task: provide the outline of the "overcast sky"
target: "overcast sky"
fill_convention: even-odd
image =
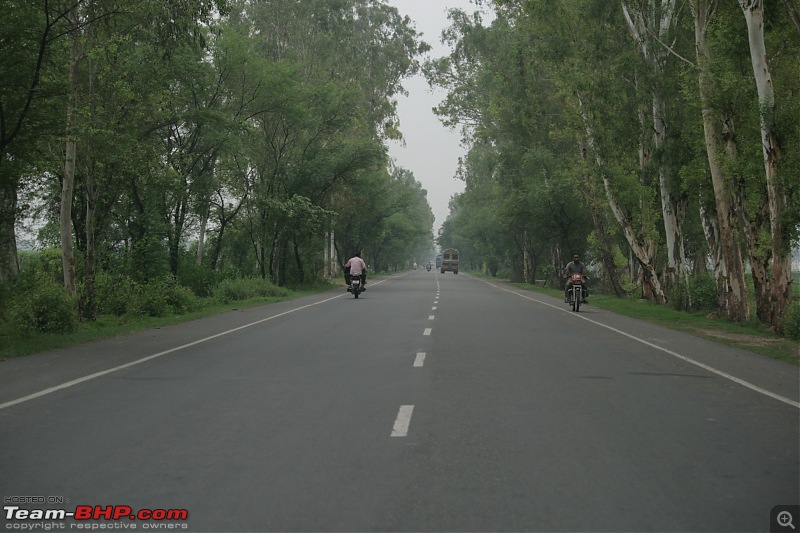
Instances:
[[[464,182],[454,179],[459,157],[465,154],[465,150],[460,146],[460,131],[447,129],[431,110],[444,99],[445,94],[442,90],[432,91],[423,76],[419,75],[404,81],[403,85],[409,93],[408,97],[399,96],[398,101],[398,115],[406,146],[393,142],[388,143],[390,155],[401,166],[411,171],[428,193],[427,197],[435,216],[434,231],[435,236],[449,213],[448,204],[452,194],[464,191]],[[441,31],[448,26],[447,9],[460,8],[468,12],[476,10],[469,0],[388,0],[389,4],[395,6],[401,14],[409,16],[414,22],[416,30],[423,34],[422,39],[432,46],[430,57],[440,57],[449,54],[449,49],[440,42]]]

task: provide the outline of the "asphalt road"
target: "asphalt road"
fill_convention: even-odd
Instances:
[[[420,270],[371,283],[358,301],[342,290],[0,363],[0,493],[5,499],[0,528],[16,532],[44,522],[74,530],[78,525],[140,530],[154,526],[193,531],[769,531],[773,506],[800,503],[800,387],[796,367],[586,306],[576,315],[559,300],[471,277]],[[31,520],[18,512],[34,509],[74,511],[77,506],[129,506],[133,514],[140,509],[187,510],[187,520]]]

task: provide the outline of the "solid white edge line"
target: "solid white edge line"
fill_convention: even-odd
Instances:
[[[579,314],[569,312],[565,309],[511,290],[483,281],[493,287],[498,289],[567,313],[571,316],[585,320],[641,343],[666,353],[684,361],[704,369],[712,373],[741,385],[749,389],[794,407],[800,409],[800,403],[767,390],[741,379],[688,357],[635,336],[608,325],[596,321]]]
[[[340,298],[345,295],[341,294],[336,296],[310,304],[296,308],[247,324],[213,335],[179,346],[112,368],[89,375],[13,400],[0,404],[0,410],[38,398],[91,380],[121,370],[137,365],[162,356],[171,353],[256,325],[308,308]],[[392,278],[388,278],[377,282],[373,282],[373,286],[384,282]]]
[[[399,409],[391,434],[391,437],[404,437],[407,435],[414,407],[413,405],[402,405]]]
[[[421,367],[424,365],[424,361],[426,357],[426,353],[424,352],[418,352],[416,355],[415,360],[413,366],[416,367]]]

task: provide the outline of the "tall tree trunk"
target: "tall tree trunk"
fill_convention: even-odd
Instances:
[[[662,43],[668,42],[677,21],[676,0],[650,0],[642,1],[622,0],[623,12],[630,32],[637,45],[637,50],[652,71],[654,80],[651,86],[652,96],[652,144],[655,152],[662,152],[667,142],[669,123],[663,85],[667,60],[669,53]],[[658,172],[662,214],[666,239],[668,264],[667,277],[672,282],[681,280],[686,281],[687,264],[683,239],[683,221],[685,216],[686,200],[679,197],[674,182],[675,169],[671,166],[667,158],[660,157]],[[643,139],[640,155],[640,163],[651,160],[648,153],[652,152],[644,147],[650,142]],[[640,115],[641,124],[646,127],[646,120]],[[643,127],[643,132],[651,129]]]
[[[765,169],[769,210],[772,259],[772,275],[769,281],[769,299],[762,304],[767,308],[758,310],[759,316],[763,316],[780,332],[791,301],[791,249],[783,219],[787,206],[787,198],[778,180],[778,170],[779,148],[776,134],[774,130],[775,112],[774,91],[764,38],[764,21],[763,0],[739,0],[747,23],[750,54],[759,100],[762,151]]]
[[[695,30],[695,44],[698,63],[698,74],[705,142],[716,205],[720,252],[723,268],[716,273],[720,276],[717,281],[719,315],[736,322],[749,321],[750,313],[741,254],[734,230],[733,215],[731,207],[731,192],[719,163],[720,154],[718,146],[720,137],[717,124],[717,118],[709,103],[714,87],[710,70],[711,52],[707,45],[706,36],[707,27],[716,6],[716,0],[691,0],[690,4],[694,20]]]
[[[0,283],[10,283],[16,278],[19,272],[19,267],[15,231],[18,195],[16,179],[0,179]]]
[[[78,88],[79,77],[80,45],[79,4],[74,2],[67,16],[72,41],[69,56],[69,95],[67,109],[67,129],[66,154],[62,184],[60,214],[60,238],[61,242],[63,275],[65,289],[70,296],[76,297],[76,274],[72,232],[72,207],[74,191],[76,164]]]
[[[303,284],[305,281],[305,271],[300,252],[299,246],[296,240],[293,238],[293,245],[294,257],[296,265],[298,269],[299,279],[300,284]]]
[[[203,261],[205,240],[206,230],[207,230],[208,216],[210,208],[210,201],[204,203],[202,210],[199,232],[198,239],[198,247],[195,262],[197,266],[201,266]]]
[[[607,200],[612,212],[632,250],[642,270],[643,289],[645,298],[654,300],[660,304],[666,303],[667,299],[666,295],[655,271],[653,256],[654,251],[652,240],[638,238],[628,217],[618,203],[608,175],[605,171],[605,165],[596,148],[592,126],[583,106],[582,100],[579,95],[578,100],[580,112],[586,133],[586,145],[589,151],[593,152],[595,156],[597,167],[600,171]]]
[[[611,236],[607,230],[603,204],[597,189],[589,174],[587,173],[582,176],[583,185],[581,189],[586,197],[586,202],[594,227],[594,231],[600,245],[600,258],[606,272],[610,286],[616,296],[621,297],[626,295],[619,278],[619,274],[614,257],[614,246]],[[587,150],[585,146],[579,145],[579,156],[584,164],[588,167],[587,156]]]
[[[82,317],[89,320],[95,320],[97,315],[96,292],[96,269],[97,265],[96,250],[95,228],[97,205],[99,197],[99,191],[95,184],[95,178],[93,169],[89,169],[87,173],[86,188],[86,246],[85,269],[85,285],[83,297],[84,301],[81,309]]]

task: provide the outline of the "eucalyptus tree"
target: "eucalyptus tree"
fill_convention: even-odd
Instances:
[[[20,216],[19,195],[25,177],[37,173],[43,156],[47,152],[46,143],[64,129],[58,96],[63,94],[66,83],[63,66],[65,58],[64,49],[60,45],[67,32],[66,17],[70,5],[60,2],[21,2],[14,0],[1,0],[0,4],[3,20],[0,26],[0,98],[0,283],[7,283],[16,278],[19,270],[15,227]]]
[[[402,92],[401,79],[414,73],[417,67],[416,56],[426,49],[407,18],[401,18],[395,8],[374,0],[290,2],[283,0],[262,0],[253,2],[233,2],[230,23],[238,32],[251,38],[252,64],[264,64],[263,72],[282,70],[286,91],[254,94],[247,125],[256,148],[250,165],[252,182],[248,189],[245,219],[262,274],[280,282],[283,278],[279,265],[284,264],[288,248],[303,246],[287,218],[279,216],[283,204],[295,196],[305,198],[321,208],[339,212],[339,191],[347,190],[362,172],[373,172],[375,164],[386,165],[386,160],[380,139],[396,136],[395,96]],[[328,239],[319,239],[318,246],[323,249]],[[294,253],[299,271],[301,254]]]
[[[394,166],[391,173],[376,166],[372,172],[363,172],[358,180],[341,193],[334,204],[340,207],[334,224],[338,254],[342,261],[355,250],[363,251],[365,260],[376,268],[386,268],[407,263],[411,258],[423,256],[432,246],[432,229],[434,217],[427,200],[427,193],[409,170]]]
[[[766,285],[766,297],[758,298],[757,313],[760,319],[780,329],[791,301],[791,256],[790,243],[798,222],[797,214],[789,211],[790,198],[799,199],[795,178],[792,192],[790,175],[798,176],[797,170],[781,164],[781,158],[792,158],[790,151],[797,152],[797,144],[786,142],[790,139],[797,140],[797,127],[792,131],[781,127],[778,114],[775,89],[765,33],[766,14],[763,0],[738,0],[746,22],[753,74],[757,90],[761,146],[765,173],[765,184],[769,218],[769,231],[771,239],[771,275],[766,275],[755,283]],[[800,48],[798,40],[785,24],[782,32],[778,12],[772,25],[780,36],[771,43],[775,48],[796,58]],[[782,65],[794,72],[795,82],[784,85],[784,94],[790,94],[798,89],[797,76],[797,61]],[[797,106],[787,99],[787,107],[797,110]]]
[[[66,105],[67,135],[61,198],[61,243],[65,283],[68,292],[74,291],[75,269],[71,248],[76,219],[81,220],[86,237],[86,317],[94,317],[94,275],[96,270],[95,233],[106,228],[96,228],[98,210],[109,211],[109,203],[123,217],[115,200],[122,194],[133,203],[123,224],[128,230],[133,246],[132,260],[142,266],[133,270],[147,277],[152,258],[139,252],[148,249],[157,249],[160,234],[171,235],[169,220],[162,226],[151,219],[159,215],[155,204],[158,191],[168,189],[163,171],[158,169],[161,156],[171,162],[175,154],[158,149],[156,132],[172,119],[167,111],[176,83],[176,65],[200,61],[201,21],[209,19],[216,3],[195,1],[166,5],[160,2],[142,0],[136,3],[120,3],[114,0],[85,0],[71,5],[68,18],[70,24],[69,97]],[[85,215],[75,217],[71,206],[85,204]],[[127,180],[131,188],[123,193],[113,185]],[[72,188],[83,192],[83,202],[76,203]]]
[[[636,139],[629,134],[637,129],[635,94],[628,82],[626,66],[630,63],[624,36],[607,31],[619,11],[606,3],[540,2],[496,1],[497,15],[490,28],[482,28],[480,20],[457,12],[448,37],[455,43],[454,54],[429,66],[429,80],[448,88],[448,97],[439,109],[447,121],[469,125],[475,139],[485,138],[497,151],[500,163],[494,174],[508,200],[507,220],[511,235],[536,235],[535,229],[559,220],[563,229],[558,242],[550,242],[555,269],[561,267],[560,249],[586,247],[588,220],[593,219],[606,250],[613,250],[613,232],[608,231],[604,210],[613,203],[616,218],[641,264],[645,283],[652,297],[664,302],[665,296],[656,274],[657,209],[651,184],[634,182],[647,176],[636,168]],[[601,258],[619,291],[613,254],[603,253]],[[597,180],[604,182],[603,195],[598,195]]]
[[[648,87],[652,103],[648,121],[644,108],[640,114],[642,132],[653,132],[641,140],[641,158],[643,166],[650,164],[651,157],[657,166],[662,215],[666,240],[668,266],[666,280],[677,277],[686,283],[687,267],[683,236],[683,224],[688,198],[682,194],[678,181],[678,169],[666,154],[666,146],[673,129],[671,108],[667,91],[669,84],[668,62],[676,59],[671,55],[668,47],[675,44],[680,8],[676,0],[622,0],[622,9],[626,22],[639,54],[649,70],[645,77],[650,80]]]
[[[357,89],[363,97],[359,103],[376,135],[380,137],[400,138],[395,97],[399,94],[405,94],[401,81],[417,72],[419,65],[418,57],[430,48],[420,37],[409,18],[401,16],[396,8],[380,0],[309,0],[301,2],[290,0],[257,0],[248,2],[238,1],[232,3],[238,19],[251,21],[256,31],[259,53],[273,61],[289,61],[301,66],[303,79],[329,81]]]

